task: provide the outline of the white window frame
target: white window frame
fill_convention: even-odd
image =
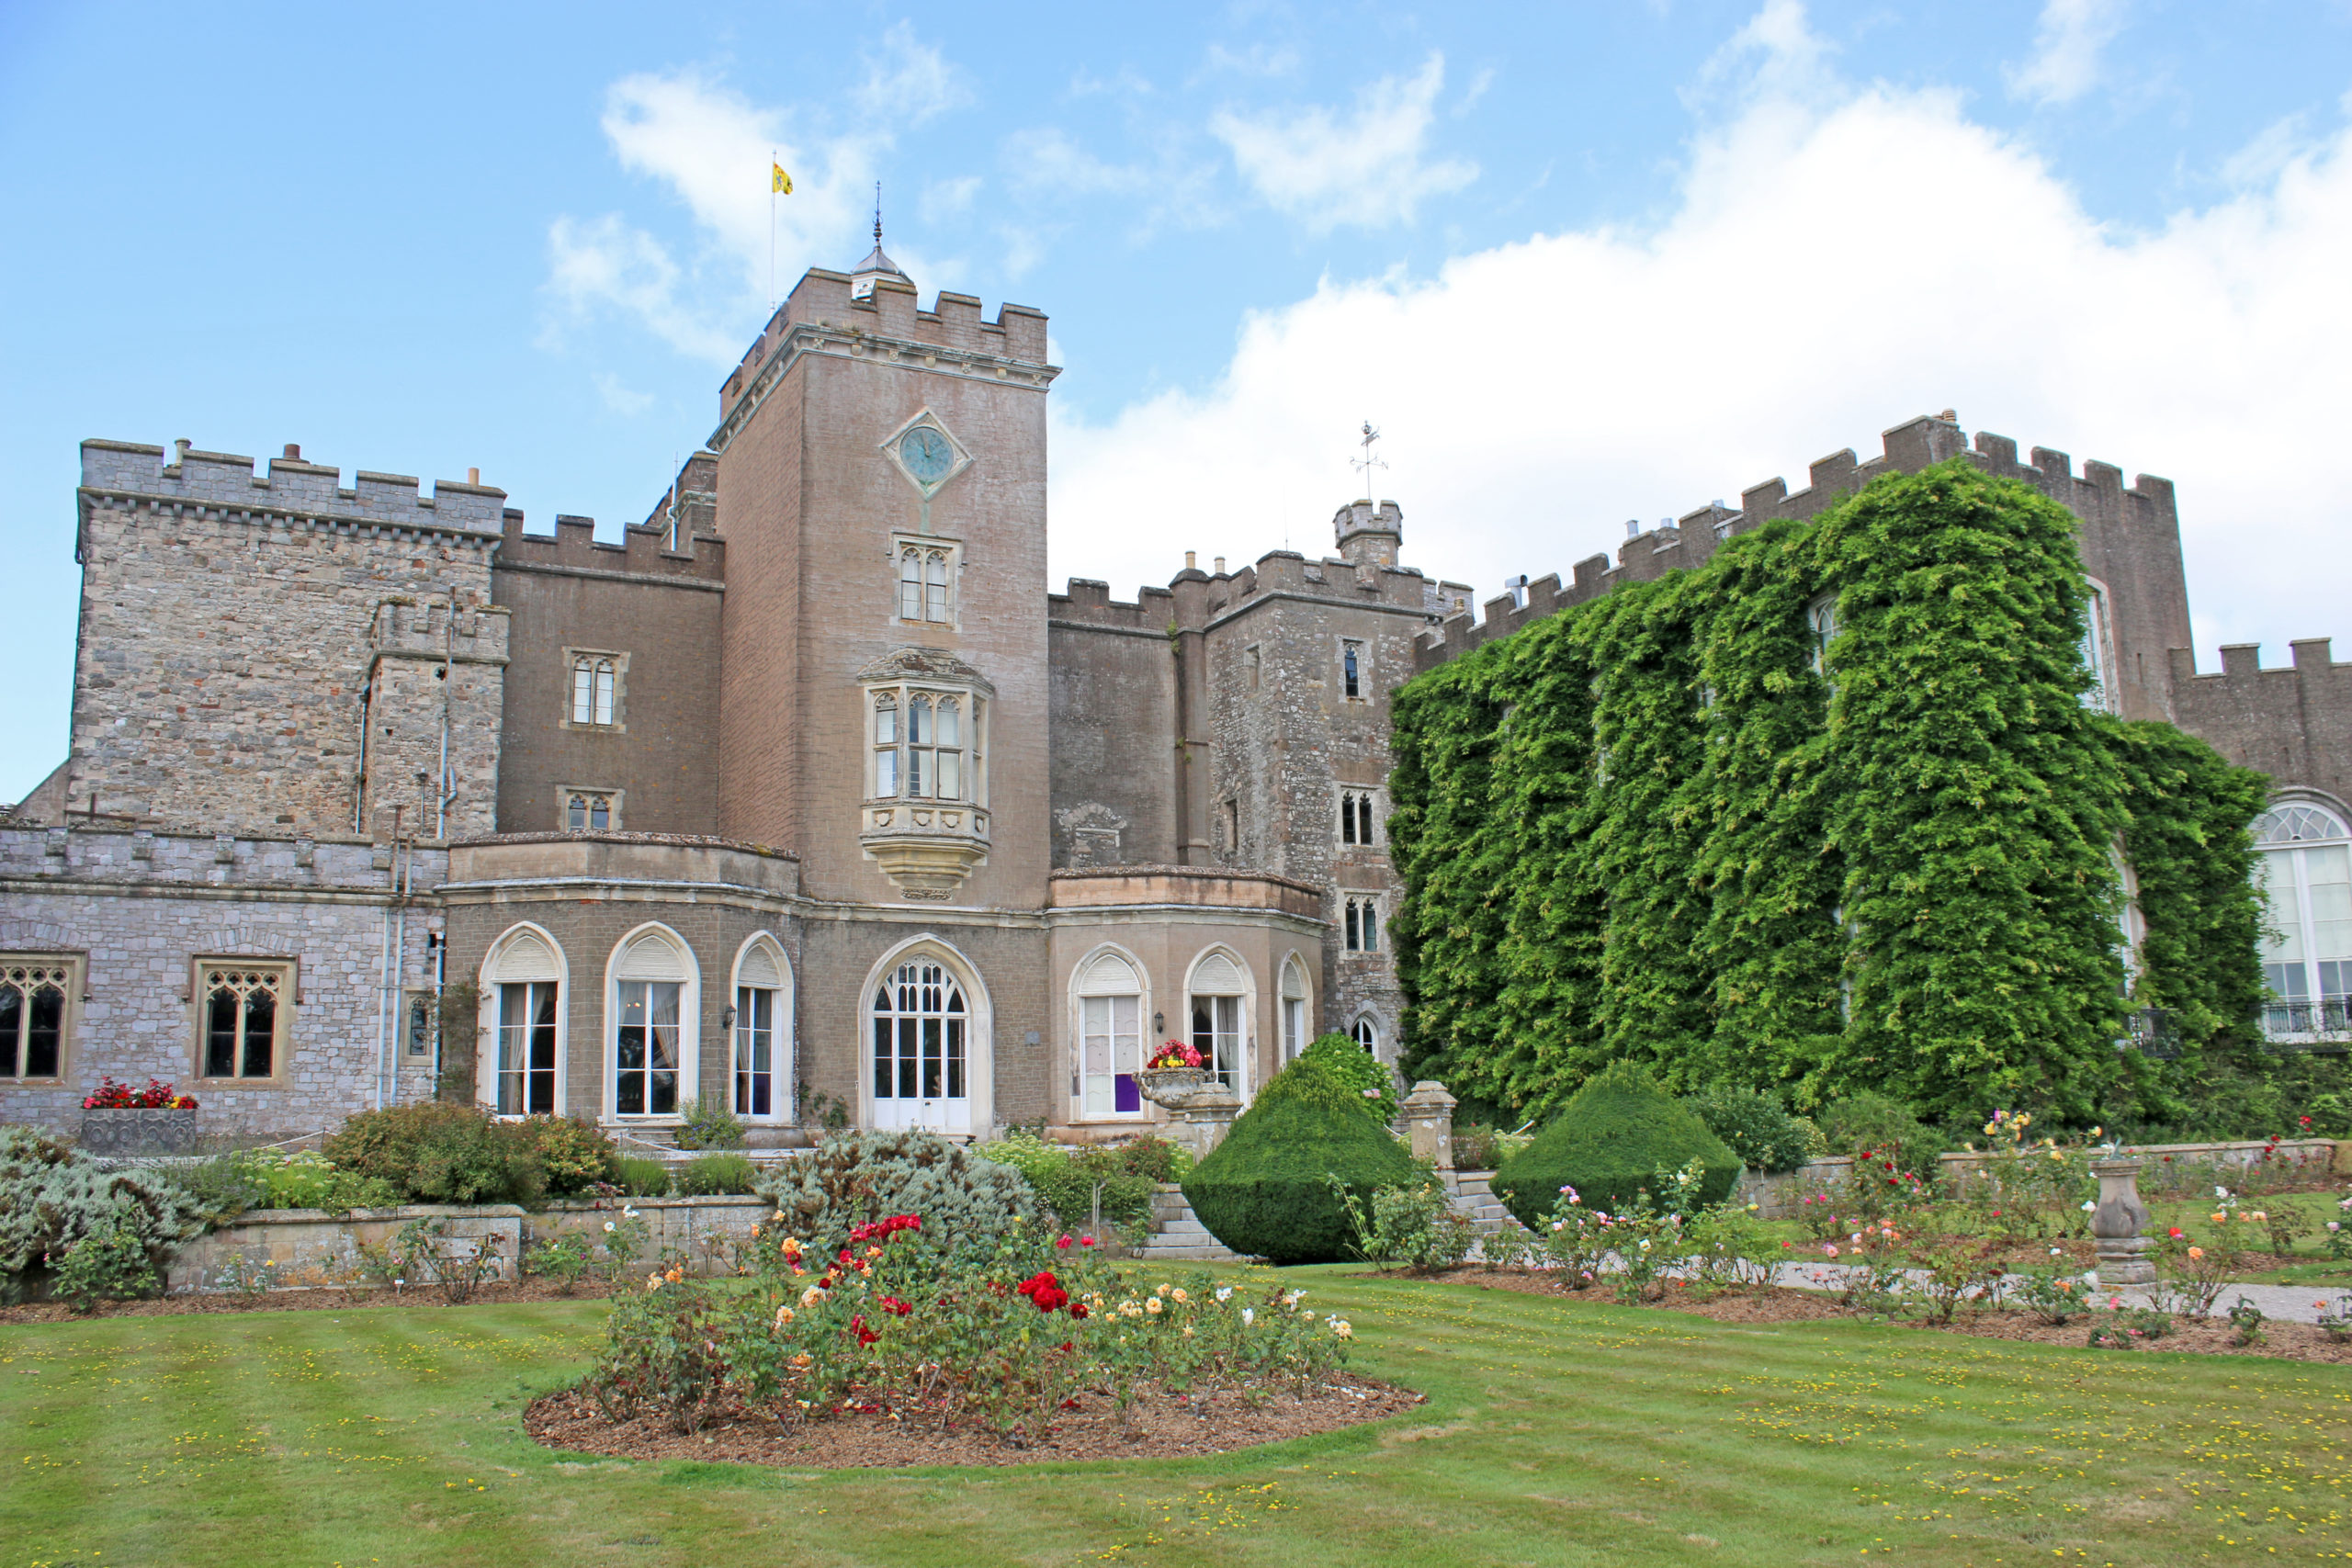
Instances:
[[[1839,634],[1841,628],[1838,615],[1840,595],[1834,592],[1816,596],[1806,604],[1805,620],[1812,671],[1835,688],[1826,665],[1826,650]]]
[[[1306,964],[1298,953],[1293,953],[1284,959],[1278,972],[1278,1000],[1281,1057],[1284,1063],[1296,1059],[1312,1039],[1313,1002],[1313,982]],[[1294,976],[1296,981],[1295,992],[1293,987]]]
[[[626,684],[629,654],[616,650],[578,648],[563,649],[565,679],[561,701],[561,728],[616,734],[626,733]],[[609,664],[610,690],[608,705],[598,703],[593,681],[600,666]],[[579,717],[579,681],[584,667],[592,678],[589,717]],[[595,716],[600,706],[610,716],[603,718]]]
[[[0,1040],[0,1066],[8,1076],[0,1077],[0,1088],[64,1083],[72,1075],[74,1035],[80,1004],[85,988],[86,953],[41,951],[0,953],[0,984],[20,997],[13,1026]],[[56,1071],[37,1074],[25,1071],[28,1060],[34,998],[42,991],[53,987],[60,991]]]
[[[729,1103],[740,1119],[757,1124],[786,1124],[797,1121],[796,980],[788,954],[775,933],[764,931],[753,933],[740,945],[730,969],[729,1046]],[[771,992],[773,1014],[769,1044],[770,1111],[762,1114],[745,1108],[745,1053],[754,1043],[748,1035],[752,1026],[742,1011],[747,993],[755,989]],[[745,965],[755,951],[766,953],[779,979],[774,987],[752,986],[743,978]]]
[[[1371,1013],[1361,1013],[1352,1021],[1349,1032],[1351,1040],[1377,1061],[1382,1032],[1378,1021]]]
[[[1246,1103],[1252,1098],[1254,1088],[1255,1032],[1257,985],[1254,970],[1236,950],[1220,942],[1201,951],[1188,967],[1184,987],[1184,1008],[1181,1016],[1182,1038],[1198,1047],[1193,1012],[1198,1002],[1209,1001],[1212,1039],[1229,1036],[1235,1043],[1227,1075],[1232,1091]],[[1212,957],[1222,954],[1241,974],[1242,992],[1195,990],[1195,980]],[[1218,1028],[1220,1009],[1215,1004],[1230,998],[1234,1029],[1229,1032]],[[1212,1066],[1204,1052],[1204,1067]]]
[[[593,785],[567,784],[560,786],[557,793],[558,830],[567,832],[617,832],[623,830],[622,807],[626,791]],[[573,827],[571,819],[571,807],[575,797],[583,803],[584,813],[582,826]],[[607,821],[603,827],[594,825],[594,815],[597,801],[604,802]]]
[[[693,947],[674,929],[661,921],[648,921],[630,930],[609,950],[603,987],[603,1026],[599,1039],[604,1117],[614,1124],[661,1126],[682,1122],[699,1101],[701,995],[700,964]],[[623,987],[637,984],[675,984],[679,987],[674,1100],[673,1110],[622,1112],[619,1109],[621,1030],[625,1025]],[[623,976],[621,971],[637,942],[649,939],[660,940],[673,948],[683,973],[675,976]],[[637,1070],[646,1077],[647,1100],[650,1103],[654,1072],[649,1043],[648,1065]]]
[[[286,1080],[293,1043],[293,1028],[299,1002],[299,959],[282,956],[210,955],[193,959],[191,993],[195,1028],[191,1079],[220,1090],[248,1087],[278,1087]],[[242,1042],[235,1047],[235,1071],[216,1077],[208,1070],[212,998],[215,976],[266,975],[275,978],[258,983],[231,980],[224,987],[249,995],[264,988],[272,996],[272,1033],[270,1070],[265,1074],[246,1074],[248,1046]],[[245,1017],[247,1004],[241,1000],[239,1017]]]
[[[919,1127],[952,1136],[986,1132],[993,1119],[992,998],[978,968],[959,950],[935,935],[924,934],[898,944],[876,962],[866,976],[860,993],[857,1057],[858,1096],[863,1125],[876,1128]],[[878,1015],[874,1006],[876,990],[886,983],[895,985],[898,969],[909,964],[941,965],[961,991],[964,1001],[964,1098],[942,1096],[935,1100],[875,1095],[875,1025]]]
[[[926,679],[870,683],[863,688],[865,800],[870,804],[903,800],[967,806],[985,809],[988,806],[988,750],[994,706],[991,697],[967,685]],[[956,717],[955,744],[943,743],[942,704],[952,705]],[[957,778],[953,794],[941,794],[940,775],[945,769],[944,756],[953,756]],[[884,740],[879,715],[887,706],[892,714],[891,739]],[[922,703],[927,728],[918,739],[916,703]]]
[[[527,1092],[523,1098],[524,1110],[501,1112],[499,1089],[507,1042],[502,1013],[502,987],[508,985],[551,985],[555,989],[552,1087],[554,1113],[568,1114],[568,1030],[571,1007],[571,987],[568,955],[550,931],[536,922],[523,921],[505,929],[489,946],[478,971],[476,1101],[483,1109],[507,1119],[529,1114]],[[510,971],[507,962],[526,936],[536,941],[548,953],[552,976],[519,966]],[[536,1024],[526,1023],[525,1029],[536,1031]]]
[[[2332,798],[2300,793],[2275,797],[2255,824],[2258,885],[2264,892],[2270,929],[2261,940],[2260,953],[2267,995],[2263,1020],[2265,1036],[2277,1043],[2305,1043],[2343,1039],[2352,1032],[2352,942],[2339,956],[2324,956],[2321,950],[2322,910],[2317,907],[2312,873],[2338,857],[2352,876],[2352,815]],[[2301,974],[2278,976],[2301,982],[2301,992],[2277,990],[2273,972],[2297,968]],[[2284,868],[2291,907],[2282,907],[2277,873]],[[2301,957],[2290,965],[2282,957],[2290,940]],[[2330,926],[2352,917],[2349,913],[2326,919]],[[2335,968],[2335,987],[2328,988],[2328,968]]]
[[[963,547],[960,540],[933,535],[899,534],[892,536],[888,558],[890,570],[890,616],[893,621],[907,626],[934,626],[960,630],[960,587]],[[910,556],[914,559],[918,573],[910,584],[906,574]]]
[[[1102,943],[1088,951],[1072,969],[1069,1000],[1072,1073],[1071,1116],[1080,1122],[1144,1122],[1151,1117],[1150,1102],[1140,1099],[1134,1111],[1116,1110],[1116,1079],[1120,1075],[1116,1003],[1133,1000],[1136,1046],[1135,1072],[1139,1070],[1159,1045],[1148,1023],[1152,1016],[1150,974],[1139,956],[1120,943]],[[1104,1035],[1110,1040],[1109,1074],[1113,1085],[1111,1108],[1097,1110],[1089,1105],[1086,1049],[1089,1039],[1089,1003],[1107,1003]],[[1122,960],[1134,976],[1135,990],[1103,988],[1093,975],[1100,960],[1107,956]]]

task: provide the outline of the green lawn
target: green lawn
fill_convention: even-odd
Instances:
[[[702,1563],[2177,1563],[2342,1559],[2352,1552],[2352,1370],[2267,1360],[2052,1349],[1852,1324],[1757,1328],[1459,1286],[1373,1280],[1298,1269],[1316,1303],[1352,1318],[1363,1366],[1427,1391],[1429,1404],[1394,1422],[1216,1460],[835,1474],[578,1459],[537,1450],[518,1429],[521,1402],[575,1375],[601,1326],[602,1303],[143,1318],[0,1327],[0,1568],[21,1564]]]

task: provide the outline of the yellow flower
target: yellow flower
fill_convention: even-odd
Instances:
[[[1161,1313],[1163,1309],[1163,1304],[1160,1299],[1156,1295],[1146,1300],[1145,1307],[1148,1312],[1154,1314]]]
[[[666,1271],[665,1278],[671,1282],[678,1282],[682,1277],[682,1272],[680,1269],[674,1267]]]
[[[1158,1288],[1155,1293],[1164,1297],[1170,1292],[1171,1286],[1166,1283],[1162,1283]]]
[[[1189,1299],[1186,1292],[1181,1288],[1177,1288],[1171,1293],[1171,1300],[1180,1304],[1186,1303]]]
[[[797,1314],[788,1304],[778,1306],[775,1319],[775,1327],[779,1330],[788,1324],[794,1321]]]
[[[803,1309],[818,1304],[826,1299],[826,1292],[818,1286],[812,1285],[806,1288],[800,1299],[800,1303]]]

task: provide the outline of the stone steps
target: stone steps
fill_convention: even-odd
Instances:
[[[1136,1250],[1135,1256],[1142,1261],[1238,1261],[1238,1256],[1216,1241],[1194,1215],[1180,1187],[1164,1183],[1156,1189],[1152,1201],[1153,1233]]]

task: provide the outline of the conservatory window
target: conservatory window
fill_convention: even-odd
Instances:
[[[623,980],[616,983],[617,1023],[615,1044],[615,1112],[623,1115],[670,1115],[677,1111],[680,1070],[680,983],[673,981]]]
[[[2264,1011],[2265,1032],[2277,1041],[2342,1035],[2352,1030],[2352,833],[2334,812],[2312,803],[2280,803],[2256,818],[2252,829],[2257,852],[2256,876],[2267,900],[2267,925],[2260,957],[2270,998]]]
[[[500,984],[499,992],[496,1105],[500,1115],[544,1114],[556,1112],[557,1008],[559,987],[555,980]]]

